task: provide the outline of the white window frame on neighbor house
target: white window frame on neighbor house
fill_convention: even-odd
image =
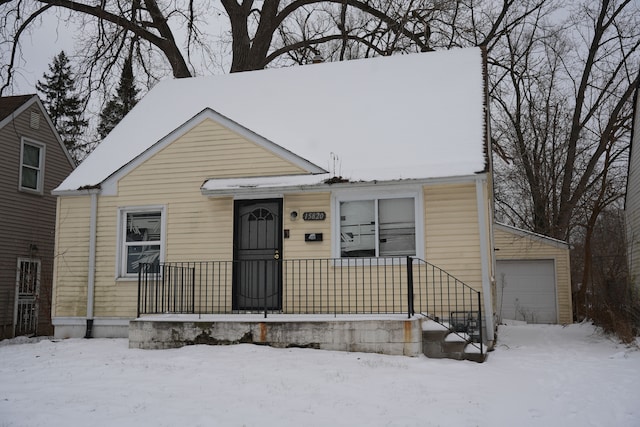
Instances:
[[[157,261],[164,263],[166,222],[166,207],[161,205],[155,205],[153,206],[144,206],[124,207],[118,208],[118,224],[117,222],[118,238],[116,272],[116,279],[127,279],[134,280],[138,278],[138,272],[127,272],[129,248],[140,246],[159,246],[159,255]],[[130,214],[149,214],[152,213],[160,213],[160,240],[153,240],[127,241],[127,219]]]
[[[401,189],[390,188],[383,188],[375,190],[343,190],[334,193],[332,207],[333,216],[334,220],[332,226],[333,243],[332,247],[333,257],[338,258],[349,259],[368,258],[367,256],[359,257],[342,257],[341,236],[341,202],[366,201],[373,201],[375,227],[374,231],[375,253],[374,257],[382,259],[403,256],[413,256],[424,259],[424,226],[423,197],[422,186],[414,189],[400,188]],[[414,205],[415,251],[411,253],[384,256],[380,256],[380,234],[379,211],[379,202],[382,200],[392,200],[394,199],[413,199]]]
[[[20,191],[29,192],[39,194],[43,194],[44,174],[44,166],[46,145],[24,137],[21,140],[20,164],[19,183],[18,181]],[[25,164],[25,146],[29,146],[37,148],[39,151],[38,165],[37,166]],[[23,185],[23,173],[24,169],[35,170],[37,174],[36,181],[36,187],[33,188]]]

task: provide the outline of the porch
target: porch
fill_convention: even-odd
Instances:
[[[372,352],[412,356],[447,357],[458,359],[484,360],[486,351],[481,293],[435,266],[415,257],[390,257],[386,258],[358,258],[185,262],[140,265],[138,285],[138,318],[130,323],[129,332],[130,347],[139,348],[171,348],[194,344],[219,344],[252,343],[283,347],[305,347],[333,350]]]

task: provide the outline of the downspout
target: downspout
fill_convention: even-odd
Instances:
[[[94,299],[95,281],[96,259],[96,241],[97,219],[97,205],[99,189],[90,190],[91,201],[90,214],[89,257],[88,264],[87,302],[86,319],[86,329],[85,338],[92,338],[92,332],[94,317]]]
[[[476,189],[480,245],[482,284],[484,320],[486,333],[486,338],[488,342],[494,341],[494,326],[492,298],[491,280],[489,270],[489,263],[490,259],[489,254],[490,242],[487,230],[487,225],[491,226],[488,222],[488,217],[487,219],[483,184],[487,181],[485,176],[478,176],[476,179]]]

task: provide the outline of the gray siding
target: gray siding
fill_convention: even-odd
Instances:
[[[14,312],[17,258],[32,256],[41,260],[41,273],[40,304],[38,334],[51,334],[51,291],[54,245],[56,200],[50,193],[73,169],[64,151],[61,147],[37,103],[35,103],[0,129],[0,339],[13,336],[12,328]],[[43,195],[33,194],[19,191],[20,154],[22,136],[45,145],[44,174]],[[30,127],[31,111],[40,113],[40,125],[37,130]]]

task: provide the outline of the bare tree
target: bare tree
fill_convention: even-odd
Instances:
[[[607,330],[615,332],[624,340],[629,340],[639,322],[637,305],[628,304],[627,278],[620,266],[625,264],[621,251],[624,246],[620,224],[614,218],[625,191],[627,161],[632,119],[632,96],[638,85],[640,58],[640,11],[637,3],[624,0],[585,2],[567,10],[565,19],[556,10],[546,14],[542,9],[530,16],[495,44],[491,58],[491,86],[494,147],[496,154],[496,195],[498,214],[503,220],[536,232],[573,242],[572,257],[575,313],[578,319],[591,318]]]
[[[637,4],[630,1],[603,1],[596,4],[587,1],[571,10],[568,18],[559,22],[550,21],[549,15],[537,14],[505,36],[496,46],[492,60],[492,85],[494,146],[500,155],[497,168],[500,172],[497,184],[500,214],[517,225],[561,239],[569,239],[573,228],[580,222],[587,223],[579,212],[597,212],[607,205],[603,200],[620,196],[625,187],[616,187],[617,194],[600,197],[598,189],[609,188],[623,170],[612,168],[626,151],[630,135],[632,94],[638,83],[638,66],[640,62],[640,16]]]
[[[22,36],[37,27],[41,15],[53,9],[67,12],[69,21],[80,20],[87,36],[84,51],[86,71],[95,76],[98,83],[108,74],[117,60],[125,55],[127,41],[133,37],[137,41],[136,50],[139,67],[155,79],[154,70],[158,61],[168,65],[173,76],[177,78],[193,76],[196,71],[190,60],[197,52],[207,51],[209,40],[204,37],[202,17],[213,2],[189,0],[171,2],[156,0],[103,0],[97,3],[85,1],[65,0],[0,0],[1,43],[10,58],[2,70],[4,83],[0,90],[5,90],[11,83]],[[426,0],[402,2],[384,0],[370,1],[348,0],[299,0],[287,1],[273,0],[264,2],[220,0],[229,21],[231,30],[232,56],[230,72],[259,69],[295,50],[306,49],[317,50],[319,45],[345,39],[373,46],[383,43],[383,39],[391,34],[396,39],[406,40],[404,45],[413,45],[420,49],[428,49],[424,31],[415,32],[416,20],[413,10],[427,10],[430,2]],[[322,24],[327,16],[346,16],[347,8],[356,10],[367,16],[366,26],[346,28],[346,19],[343,26]],[[286,30],[294,26],[301,17],[306,17],[305,27],[294,36]],[[314,31],[313,26],[324,25],[321,31]],[[174,33],[176,28],[182,31],[178,34]]]

